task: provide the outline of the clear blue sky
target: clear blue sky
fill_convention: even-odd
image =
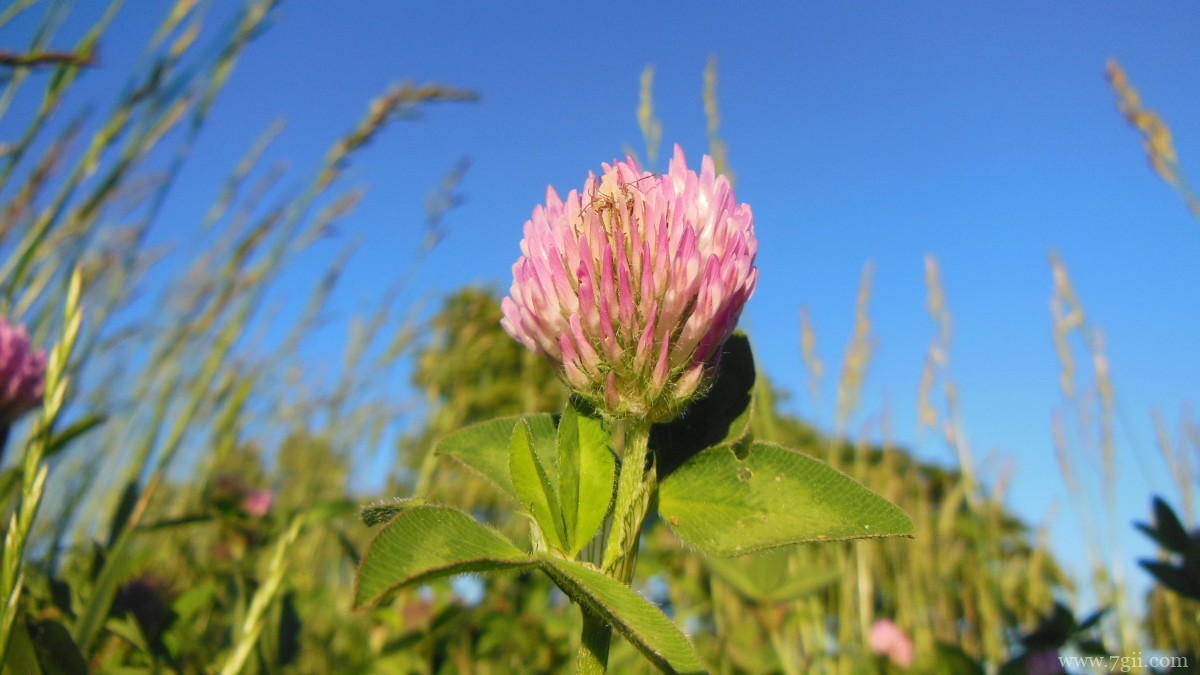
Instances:
[[[423,267],[413,298],[479,281],[507,288],[523,223],[550,183],[564,193],[627,145],[642,150],[635,113],[641,69],[654,64],[657,114],[664,126],[662,154],[679,142],[695,164],[707,147],[701,98],[702,72],[710,53],[719,58],[721,125],[740,199],[753,205],[760,244],[760,284],[744,320],[764,371],[793,394],[792,410],[828,427],[843,347],[850,334],[859,273],[865,261],[875,261],[873,328],[877,346],[856,428],[889,410],[894,437],[930,460],[951,461],[937,435],[917,432],[915,400],[925,349],[935,329],[924,310],[923,257],[937,254],[955,324],[951,361],[976,462],[991,476],[1008,457],[1016,468],[1006,503],[1035,524],[1057,503],[1053,538],[1066,558],[1080,562],[1078,527],[1054,460],[1050,412],[1062,403],[1051,334],[1049,249],[1061,253],[1094,326],[1104,329],[1124,424],[1119,429],[1122,498],[1116,509],[1131,577],[1134,557],[1152,552],[1128,524],[1147,517],[1151,492],[1173,494],[1154,446],[1149,410],[1160,407],[1174,430],[1181,403],[1197,403],[1200,379],[1200,225],[1148,167],[1136,136],[1118,115],[1103,75],[1106,58],[1119,58],[1146,102],[1170,123],[1184,167],[1200,176],[1200,14],[1194,2],[832,3],[403,3],[377,2],[288,2],[239,65],[167,207],[160,237],[180,238],[199,222],[228,170],[273,118],[288,122],[270,157],[292,161],[294,184],[311,175],[329,143],[359,121],[368,100],[405,77],[478,89],[481,103],[429,108],[420,122],[398,124],[361,154],[343,181],[371,189],[342,232],[366,238],[337,302],[348,313],[362,308],[397,275],[420,240],[424,193],[463,154],[473,162],[462,189],[470,201],[447,218],[450,234]],[[162,12],[163,2],[129,1],[72,104],[110,100]],[[797,313],[809,307],[828,374],[820,402],[805,393]],[[69,46],[100,9],[87,1],[68,22],[56,46]],[[0,32],[5,47],[22,44],[32,24],[19,22]],[[214,23],[237,6],[223,1],[212,8]]]

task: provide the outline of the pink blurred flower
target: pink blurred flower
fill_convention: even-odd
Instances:
[[[253,518],[261,519],[267,515],[273,503],[274,497],[270,490],[255,488],[240,476],[228,474],[220,474],[216,476],[211,495],[214,504],[223,509],[233,509]]]
[[[754,265],[757,246],[750,206],[737,204],[726,176],[716,176],[711,158],[704,156],[699,176],[688,168],[682,151],[677,145],[665,176],[643,172],[631,158],[604,165],[601,177],[590,174],[581,192],[572,190],[563,201],[552,187],[525,225],[520,257],[514,265],[510,295],[502,301],[504,330],[524,345],[554,362],[571,388],[607,415],[661,421],[671,420],[712,381],[723,345],[734,329],[744,305],[754,291],[759,272]]]
[[[872,626],[868,641],[871,651],[878,655],[887,657],[896,665],[905,669],[911,666],[914,656],[914,651],[912,639],[891,621],[886,619],[880,619]]]
[[[241,508],[243,512],[252,517],[261,519],[266,516],[273,502],[273,493],[267,490],[257,489],[251,489],[243,497],[241,501]]]
[[[13,326],[0,316],[0,425],[8,425],[26,412],[38,407],[41,403],[44,391],[45,367],[45,356],[42,350],[33,350],[23,325]]]

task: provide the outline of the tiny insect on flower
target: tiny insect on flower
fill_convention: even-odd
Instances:
[[[711,157],[704,156],[699,175],[688,169],[683,152],[677,145],[666,175],[643,172],[632,158],[603,165],[601,176],[590,175],[581,191],[571,190],[564,201],[552,187],[526,224],[509,296],[502,301],[502,325],[511,336],[552,361],[573,390],[608,416],[663,422],[674,418],[713,381],[721,353],[757,283],[758,271],[754,264],[757,246],[750,206],[736,203],[728,178],[716,175]]]

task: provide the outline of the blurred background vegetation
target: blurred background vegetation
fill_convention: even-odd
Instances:
[[[173,4],[114,108],[63,120],[59,104],[92,59],[112,13],[69,50],[51,51],[52,16],[27,48],[0,58],[0,117],[19,96],[38,102],[22,127],[6,117],[0,159],[0,314],[25,324],[39,345],[63,344],[71,321],[62,314],[74,270],[79,270],[83,324],[65,362],[66,396],[52,427],[30,417],[9,438],[0,490],[6,513],[36,512],[22,556],[6,543],[6,568],[15,554],[23,574],[5,581],[15,600],[8,672],[554,672],[570,668],[580,617],[544,577],[528,574],[430,584],[365,613],[349,611],[354,568],[372,531],[358,520],[359,504],[413,495],[473,504],[474,514],[520,539],[527,528],[485,481],[429,452],[434,440],[459,426],[501,415],[559,410],[566,394],[551,369],[500,330],[499,290],[472,286],[449,293],[430,312],[402,304],[396,287],[380,290],[374,310],[353,318],[333,380],[320,382],[305,341],[327,319],[326,304],[350,256],[347,248],[309,287],[284,289],[307,303],[300,315],[283,321],[264,300],[281,286],[281,273],[308,249],[332,245],[328,236],[361,195],[338,180],[357,152],[391,124],[437,102],[472,102],[477,92],[438,85],[401,84],[368,103],[360,124],[331,142],[318,171],[299,190],[281,191],[282,170],[258,162],[279,128],[270,128],[230,172],[222,195],[196,221],[201,227],[166,284],[146,280],[165,252],[149,240],[163,200],[198,145],[209,109],[275,3],[251,1],[216,49],[196,42],[202,16],[191,1]],[[804,546],[734,560],[704,559],[651,521],[638,577],[641,591],[664,607],[718,672],[997,672],[1023,672],[1037,653],[1200,654],[1200,603],[1188,591],[1198,563],[1157,511],[1147,529],[1164,547],[1157,584],[1137,606],[1124,601],[1126,580],[1103,573],[1122,551],[1097,551],[1097,576],[1071,580],[1059,568],[1042,529],[1021,521],[1003,506],[1006,481],[980,482],[959,436],[953,384],[945,367],[950,315],[942,296],[936,259],[926,261],[930,313],[942,330],[931,344],[921,396],[922,416],[960,450],[955,468],[922,463],[901,447],[839,431],[827,435],[784,411],[767,373],[756,384],[754,435],[802,449],[838,467],[901,506],[916,521],[917,539]],[[1087,362],[1104,392],[1103,344],[1067,342],[1086,323],[1064,266],[1055,260],[1057,329],[1065,370]],[[849,417],[869,358],[870,268],[860,288],[858,325],[841,368],[837,416]],[[1195,198],[1134,95],[1122,109],[1192,207]],[[438,243],[442,217],[457,203],[462,164],[431,192],[425,241],[413,264]],[[350,481],[354,462],[372,461],[402,419],[384,491],[368,495]],[[891,620],[912,638],[916,660],[902,665],[870,650],[867,638],[878,620]],[[1189,454],[1195,438],[1180,447],[1163,440],[1164,458],[1177,471],[1183,528],[1195,528]],[[713,156],[724,166],[726,146],[717,134],[716,70],[710,63],[705,105]],[[638,116],[649,148],[659,143],[647,75]],[[627,644],[615,647],[613,672],[637,672],[647,667]],[[800,344],[814,374],[823,368],[810,352],[813,337],[806,323]],[[1072,606],[1083,583],[1101,606]],[[0,14],[0,25],[34,4],[16,1]],[[1068,482],[1095,478],[1063,461]],[[399,395],[386,383],[400,374],[412,385]],[[50,472],[43,489],[34,480],[43,458]],[[27,460],[39,437],[47,443],[36,462]],[[5,522],[9,542],[18,534],[17,520]],[[1129,85],[1109,67],[1118,94]]]

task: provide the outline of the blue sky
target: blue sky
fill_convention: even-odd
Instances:
[[[1051,536],[1064,556],[1079,563],[1084,542],[1054,459],[1050,415],[1062,402],[1051,335],[1049,250],[1061,254],[1094,327],[1103,328],[1124,423],[1118,427],[1122,496],[1115,510],[1131,578],[1134,557],[1152,553],[1128,524],[1147,518],[1151,493],[1174,494],[1155,450],[1149,411],[1158,406],[1174,428],[1182,403],[1198,403],[1200,224],[1190,218],[1178,197],[1149,169],[1136,135],[1117,114],[1103,74],[1106,58],[1119,58],[1144,100],[1170,124],[1184,168],[1200,166],[1200,13],[1191,2],[821,3],[397,3],[378,0],[349,3],[287,3],[239,64],[164,212],[159,238],[178,241],[197,226],[231,167],[272,119],[288,120],[269,157],[291,162],[293,188],[311,175],[329,144],[359,121],[369,100],[403,78],[478,89],[480,103],[428,108],[420,121],[395,125],[357,158],[342,183],[368,186],[368,195],[342,232],[365,239],[337,301],[346,314],[365,309],[400,272],[420,241],[425,192],[463,155],[473,162],[462,188],[469,201],[448,216],[449,237],[428,258],[410,295],[416,299],[475,282],[507,287],[523,223],[550,183],[564,193],[627,146],[643,150],[635,114],[641,68],[654,64],[656,113],[664,125],[662,157],[678,142],[696,165],[707,146],[700,87],[708,55],[719,59],[721,124],[740,199],[753,205],[759,241],[760,286],[744,318],[763,370],[792,394],[791,410],[828,428],[843,348],[851,333],[859,274],[867,260],[876,266],[871,311],[876,348],[855,429],[889,412],[893,437],[926,458],[947,463],[952,459],[937,435],[916,428],[916,393],[926,348],[935,328],[925,312],[924,255],[937,255],[955,328],[951,359],[967,434],[987,477],[1010,458],[1015,469],[1006,502],[1034,524],[1058,505]],[[69,107],[110,102],[163,11],[164,3],[129,1]],[[799,307],[809,307],[827,374],[819,402],[806,393],[799,347]],[[85,1],[68,20],[54,46],[69,46],[101,9]],[[20,21],[0,31],[0,45],[21,45],[34,24]],[[306,290],[322,260],[287,280]],[[218,1],[210,12],[214,26],[237,5]],[[21,111],[19,104],[0,125],[7,137]]]

